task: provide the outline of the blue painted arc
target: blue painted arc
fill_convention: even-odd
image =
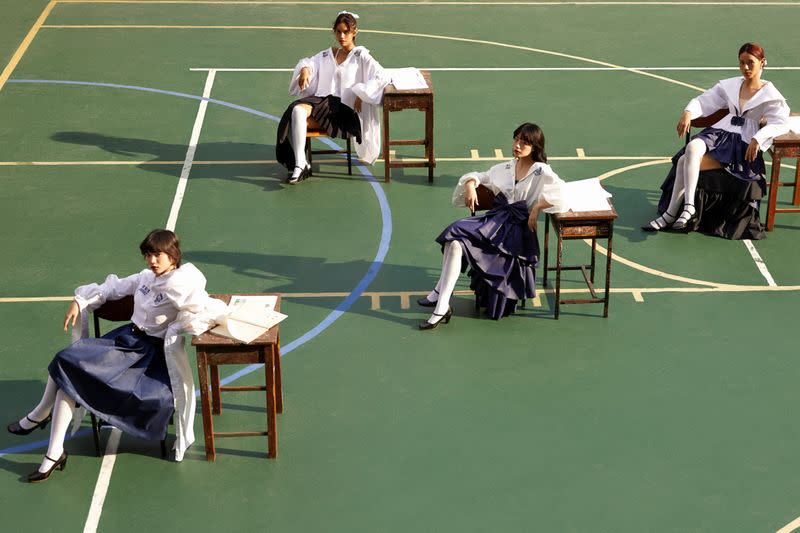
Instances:
[[[318,324],[298,338],[283,346],[281,356],[286,355],[319,335],[345,313],[374,280],[382,266],[389,249],[392,233],[392,223],[391,210],[385,194],[378,182],[366,166],[356,159],[356,167],[370,184],[380,206],[382,227],[378,249],[372,262],[364,275],[353,290]],[[108,83],[62,80],[17,79],[7,81],[7,83],[22,83],[90,86],[142,91],[203,101],[241,111],[277,122],[279,117],[251,108],[225,101],[191,94],[146,87]],[[0,457],[10,454],[21,453],[46,446],[49,441],[41,440],[0,450]],[[264,365],[251,365],[221,380],[221,384],[225,385],[262,367]],[[320,139],[333,148],[338,148],[337,144],[329,138]],[[73,434],[70,438],[85,435],[90,430],[84,429]],[[197,397],[200,391],[195,391]]]

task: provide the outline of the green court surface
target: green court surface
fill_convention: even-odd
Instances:
[[[4,240],[0,293],[0,420],[11,422],[26,413],[40,398],[50,358],[69,341],[59,324],[75,286],[142,269],[137,243],[148,230],[168,224],[193,130],[199,137],[175,223],[186,257],[206,274],[209,292],[281,292],[287,320],[281,324],[284,413],[278,416],[279,457],[268,461],[262,437],[218,440],[217,461],[206,463],[200,416],[194,426],[199,439],[180,463],[160,459],[158,445],[123,435],[107,488],[98,483],[102,464],[86,431],[67,441],[68,467],[40,486],[24,482],[45,451],[47,431],[23,437],[0,433],[0,496],[6,516],[4,531],[438,531],[793,532],[800,512],[800,430],[794,412],[800,366],[793,334],[800,282],[800,215],[782,214],[766,240],[751,243],[764,271],[744,243],[691,234],[644,234],[638,227],[653,216],[668,158],[681,146],[673,127],[685,102],[719,79],[737,75],[736,49],[747,39],[763,43],[770,61],[763,78],[773,81],[792,105],[800,101],[799,2],[429,2],[209,2],[4,0],[0,7],[0,219]],[[476,315],[466,276],[459,283],[452,322],[428,333],[416,329],[427,314],[413,303],[436,283],[442,259],[434,236],[466,211],[449,205],[457,177],[510,157],[511,131],[524,120],[543,126],[551,165],[566,181],[601,176],[617,210],[609,317],[596,305],[564,306],[556,322],[551,290],[499,323]],[[436,181],[429,185],[423,170],[394,170],[391,183],[383,183],[383,160],[347,175],[343,161],[322,158],[313,178],[293,187],[284,183],[285,171],[274,162],[275,120],[291,100],[286,91],[294,62],[331,44],[329,25],[341,8],[361,14],[359,39],[385,67],[430,67],[435,90]],[[224,409],[214,425],[224,431],[260,428],[264,422],[262,395],[223,395]],[[423,115],[409,111],[392,115],[392,136],[419,136]],[[564,249],[570,263],[588,257],[589,247],[576,240]],[[584,282],[573,272],[563,288],[580,293]],[[213,100],[197,122],[204,86]],[[260,372],[237,378],[236,385],[257,384]],[[420,157],[419,151],[398,148],[399,157]],[[790,191],[783,190],[778,202],[790,205]]]

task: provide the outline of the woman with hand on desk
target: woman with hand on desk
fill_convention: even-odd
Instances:
[[[205,276],[191,264],[182,264],[179,241],[172,231],[154,229],[139,245],[148,268],[122,279],[110,274],[103,283],[79,286],[64,318],[64,331],[72,324],[74,344],[57,353],[48,368],[49,375],[42,399],[36,407],[21,419],[8,425],[9,433],[25,436],[38,428],[43,429],[52,421],[49,445],[39,468],[28,476],[29,483],[46,481],[56,468],[64,470],[68,457],[64,449],[65,436],[77,406],[87,410],[101,419],[125,432],[141,438],[164,440],[171,415],[175,412],[176,436],[175,448],[176,460],[180,461],[185,451],[194,441],[193,426],[195,400],[192,374],[180,334],[184,332],[195,334],[203,333],[217,318],[225,313],[225,303],[209,297],[205,290]],[[134,309],[130,324],[119,327],[100,338],[84,338],[88,333],[86,313],[98,308],[107,301],[116,300],[130,295],[134,296]],[[80,424],[82,416],[75,416],[75,428]]]
[[[535,268],[538,261],[539,247],[535,231],[539,211],[563,212],[561,188],[563,182],[546,162],[544,147],[545,139],[542,131],[536,124],[524,123],[514,130],[512,148],[514,159],[494,166],[485,172],[471,172],[461,177],[453,196],[453,204],[474,210],[477,204],[476,187],[482,185],[494,193],[494,207],[484,214],[461,219],[448,226],[436,239],[443,249],[442,271],[435,288],[425,297],[416,302],[421,306],[434,308],[431,317],[418,325],[421,330],[435,329],[441,322],[448,323],[453,313],[449,303],[459,275],[469,266],[470,285],[489,317],[496,320],[513,313],[517,300],[535,296]]]
[[[384,70],[365,47],[355,45],[358,15],[343,10],[337,16],[333,24],[334,37],[340,46],[323,50],[311,58],[301,59],[295,68],[290,86],[290,94],[302,97],[290,105],[284,113],[278,126],[276,146],[276,159],[290,171],[288,183],[296,183],[306,178],[311,170],[306,158],[305,149],[307,126],[325,130],[329,136],[343,138],[352,137],[356,139],[356,151],[360,159],[370,164],[374,162],[380,151],[380,125],[375,107],[381,103],[384,88],[390,81]]]
[[[669,228],[684,231],[696,230],[730,239],[760,239],[764,234],[759,220],[758,203],[766,187],[764,162],[762,152],[771,146],[773,138],[789,131],[788,121],[789,109],[784,98],[771,82],[760,79],[766,63],[763,47],[755,43],[745,43],[739,50],[739,66],[742,76],[721,80],[715,86],[689,102],[678,121],[677,130],[679,138],[687,134],[693,119],[714,114],[721,109],[727,109],[728,114],[712,126],[701,131],[673,157],[672,169],[661,187],[663,192],[658,207],[660,215],[642,228],[646,231],[657,231]],[[717,173],[708,173],[698,188],[700,171],[719,169]],[[759,129],[762,122],[767,124]]]

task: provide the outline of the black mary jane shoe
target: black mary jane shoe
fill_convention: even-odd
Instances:
[[[416,300],[417,305],[418,305],[422,307],[435,307],[437,303],[437,301],[432,301],[428,300],[427,296]],[[437,294],[439,294],[437,290],[436,289],[432,290]]]
[[[306,179],[310,175],[311,171],[311,166],[307,163],[305,167],[301,171],[298,176],[294,177],[290,175],[287,180],[287,183],[291,184],[295,184]],[[295,169],[299,168],[301,167],[296,166]]]
[[[433,313],[433,316],[440,317],[440,319],[433,323],[426,321],[420,322],[418,326],[420,330],[430,330],[434,329],[438,327],[440,323],[444,322],[445,324],[449,323],[452,316],[453,312],[451,307],[449,307],[447,312],[443,315]]]
[[[33,483],[39,483],[47,480],[55,469],[64,470],[67,462],[68,455],[65,450],[57,461],[45,455],[45,458],[55,463],[46,471],[44,473],[37,470],[28,475],[28,482]]]
[[[684,204],[684,208],[681,214],[672,225],[671,229],[678,232],[688,233],[693,225],[697,218],[697,212],[693,204]],[[691,211],[687,208],[691,206]]]
[[[49,415],[43,420],[38,422],[30,418],[26,415],[26,419],[35,425],[27,429],[23,428],[18,421],[16,421],[8,425],[7,428],[8,432],[17,435],[23,436],[29,434],[38,428],[44,430],[47,425],[51,419],[51,415]]]

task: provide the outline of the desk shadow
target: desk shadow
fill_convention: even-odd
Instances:
[[[614,236],[620,236],[632,243],[644,241],[655,234],[643,231],[641,227],[657,216],[656,208],[662,191],[657,188],[653,190],[635,189],[610,186],[604,184],[604,188],[612,194],[612,202],[619,218],[614,222]]]
[[[227,448],[222,448],[215,445],[216,459],[218,462],[222,456],[228,455],[244,457],[249,457],[267,459],[267,451],[255,451]],[[202,444],[200,444],[199,448],[191,451],[187,451],[184,458],[203,462],[207,462],[205,450]],[[198,446],[197,443],[192,447]]]

